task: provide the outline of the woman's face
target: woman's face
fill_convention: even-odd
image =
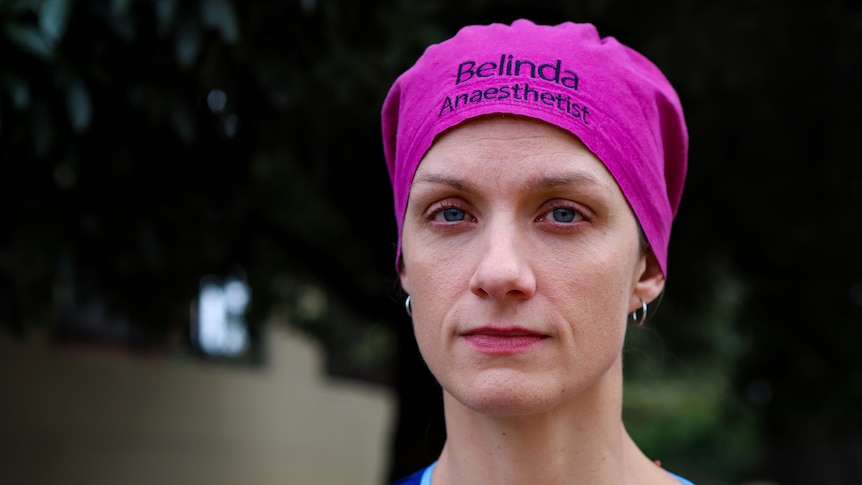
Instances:
[[[547,123],[521,117],[492,116],[470,120],[440,135],[419,166],[411,188],[402,234],[402,285],[411,297],[416,338],[425,361],[446,392],[472,410],[495,415],[522,415],[546,411],[595,389],[621,357],[627,314],[658,295],[665,281],[654,259],[640,250],[637,223],[617,184],[601,162],[573,135]]]

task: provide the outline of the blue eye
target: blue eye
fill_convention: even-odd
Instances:
[[[574,210],[566,208],[557,208],[552,211],[554,221],[559,222],[573,222],[577,215],[577,212]]]
[[[465,211],[457,208],[448,208],[440,212],[440,213],[445,221],[450,222],[456,222],[461,221],[465,219],[466,215]]]

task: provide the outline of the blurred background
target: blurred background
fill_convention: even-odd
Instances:
[[[539,23],[588,22],[647,55],[665,72],[682,97],[691,136],[689,176],[671,244],[667,292],[647,326],[629,332],[624,420],[645,453],[699,484],[862,484],[862,158],[858,142],[862,133],[862,7],[857,1],[705,0],[459,1],[240,0],[0,0],[0,482],[4,484],[286,483],[293,484],[382,484],[431,463],[444,441],[439,390],[418,355],[394,271],[395,224],[379,129],[379,111],[388,86],[431,44],[452,36],[461,25],[529,18]]]

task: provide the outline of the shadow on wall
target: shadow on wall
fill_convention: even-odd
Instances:
[[[161,358],[148,360],[125,355],[58,352],[39,339],[15,343],[0,335],[0,483],[33,484],[238,484],[324,484],[377,485],[384,481],[387,443],[394,400],[388,390],[360,384],[328,381],[322,370],[322,353],[308,342],[278,327],[268,335],[270,366],[254,370]]]

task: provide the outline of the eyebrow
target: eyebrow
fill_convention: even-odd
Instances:
[[[528,180],[525,186],[532,190],[537,189],[548,189],[565,185],[588,186],[593,185],[605,190],[610,190],[610,187],[603,181],[591,174],[586,172],[573,172],[571,173],[564,173],[556,175],[544,176],[538,177]]]
[[[596,186],[607,191],[611,189],[607,184],[590,173],[582,172],[574,172],[552,175],[535,177],[527,180],[524,186],[529,191],[541,189],[550,189],[555,187],[567,185],[590,186]],[[420,175],[415,178],[414,183],[430,183],[447,185],[461,192],[475,194],[478,190],[470,183],[460,178],[442,174],[426,173]]]
[[[466,181],[459,178],[441,174],[426,173],[418,176],[414,179],[413,183],[430,183],[447,185],[461,192],[468,193],[476,193],[477,191],[473,185]]]

